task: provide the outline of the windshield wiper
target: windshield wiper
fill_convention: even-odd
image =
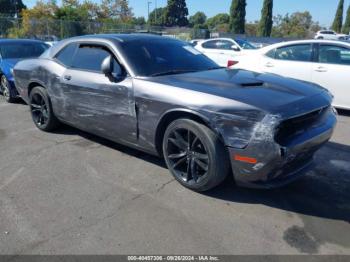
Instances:
[[[184,73],[197,72],[197,70],[193,70],[177,69],[173,69],[175,70],[170,70],[162,72],[155,73],[150,75],[151,77],[167,75],[179,74]]]

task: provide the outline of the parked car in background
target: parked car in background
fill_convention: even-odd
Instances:
[[[37,35],[33,36],[33,39],[42,41],[46,43],[51,46],[55,45],[59,40],[60,42],[60,40],[57,36],[53,35]]]
[[[339,34],[334,31],[330,30],[322,30],[317,32],[314,38],[320,40],[346,40],[347,35],[343,34]]]
[[[221,66],[224,67],[232,65],[232,62],[235,57],[244,55],[248,53],[257,49],[258,48],[247,41],[239,39],[223,38],[216,38],[201,41],[198,41],[194,47]]]
[[[0,76],[1,80],[0,85],[0,90],[7,102],[12,102],[18,97],[18,93],[15,88],[13,74],[13,68],[18,61],[25,59],[31,58],[35,58],[41,55],[49,46],[43,42],[34,40],[8,39],[0,39]]]
[[[98,35],[79,37],[62,41],[54,46],[40,58],[19,62],[14,69],[16,85],[22,97],[29,105],[34,124],[41,130],[51,131],[61,122],[129,146],[163,157],[171,173],[182,185],[196,191],[208,190],[223,182],[231,169],[237,183],[245,186],[269,188],[284,185],[309,171],[314,153],[330,138],[336,122],[335,114],[331,106],[332,96],[325,90],[313,85],[272,75],[258,74],[242,70],[224,70],[186,42],[158,36],[139,34],[124,35]]]
[[[269,46],[261,49],[254,54],[249,55],[237,58],[237,63],[232,68],[246,69],[262,73],[272,73],[287,77],[310,82],[317,84],[329,90],[334,96],[333,105],[338,108],[350,109],[350,93],[349,89],[350,69],[350,44],[345,42],[324,40],[305,40],[299,41],[285,42]]]
[[[196,46],[198,43],[199,42],[204,40],[202,39],[192,39],[194,40],[190,40],[189,42],[192,46]]]

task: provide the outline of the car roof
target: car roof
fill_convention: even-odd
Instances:
[[[142,33],[132,33],[130,34],[99,34],[79,36],[65,39],[60,41],[56,44],[50,49],[50,53],[48,55],[52,57],[54,55],[59,51],[65,46],[68,44],[76,42],[85,42],[83,41],[89,42],[99,40],[110,42],[124,43],[133,41],[142,40],[155,40],[160,39],[170,41],[180,41],[174,38],[166,37],[152,34]]]
[[[223,40],[234,41],[234,39],[232,38],[211,38],[209,39],[201,40],[201,44],[203,42],[217,40]]]
[[[99,34],[91,35],[79,36],[67,39],[71,41],[77,40],[81,41],[94,39],[107,40],[112,40],[120,42],[125,42],[139,40],[145,40],[149,39],[151,40],[162,39],[175,40],[174,38],[170,38],[152,34],[142,33],[134,33],[130,34]]]
[[[315,43],[339,45],[345,45],[349,47],[350,47],[350,43],[345,42],[341,41],[331,40],[315,40],[309,39],[311,40],[301,40],[287,41],[274,44],[261,48],[261,52],[284,46],[290,45],[301,44],[311,44]]]

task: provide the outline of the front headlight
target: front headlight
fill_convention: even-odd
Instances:
[[[14,69],[12,67],[10,70],[11,75],[14,76]]]

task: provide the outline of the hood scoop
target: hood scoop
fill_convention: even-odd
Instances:
[[[241,85],[243,87],[259,87],[264,85],[264,82],[260,81],[253,81],[249,80],[251,81],[244,81],[239,83],[239,85]]]

